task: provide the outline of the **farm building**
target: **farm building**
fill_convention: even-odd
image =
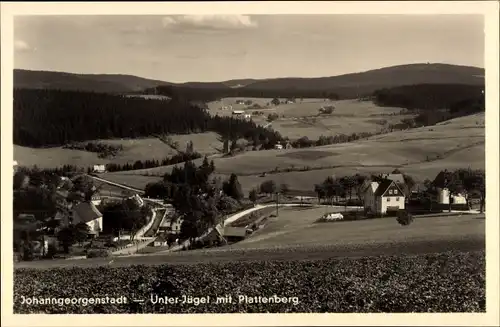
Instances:
[[[283,147],[282,145],[278,143],[279,144],[275,144],[274,149],[280,150],[284,148]]]
[[[243,119],[251,119],[251,114],[247,114],[244,110],[234,110],[232,113],[233,117]]]
[[[178,218],[174,220],[168,219],[166,219],[160,224],[159,229],[161,231],[166,232],[170,234],[179,234],[181,230],[181,226],[183,221],[181,218]]]
[[[364,206],[365,210],[375,213],[384,214],[391,211],[401,210],[405,208],[405,196],[398,184],[391,180],[386,179],[381,182],[371,182],[364,194]]]
[[[94,193],[91,197],[91,203],[95,205],[95,206],[99,206],[102,202],[102,199],[100,194],[98,193]]]
[[[154,240],[153,245],[154,246],[156,247],[161,246],[168,246],[168,242],[166,237],[164,235],[160,235]]]
[[[439,173],[435,178],[432,184],[436,187],[437,191],[437,195],[436,202],[439,204],[450,204],[450,200],[452,204],[467,204],[466,194],[451,194],[448,187],[448,184],[452,177],[452,172],[445,170]]]
[[[95,173],[102,173],[106,172],[106,166],[102,164],[98,165],[94,165],[93,168],[92,172],[93,171]]]
[[[222,236],[225,238],[228,243],[237,242],[242,240],[246,237],[247,233],[247,232],[246,228],[242,227],[224,227]]]
[[[135,194],[131,196],[127,199],[131,201],[139,207],[143,207],[144,205],[144,200],[137,194]]]

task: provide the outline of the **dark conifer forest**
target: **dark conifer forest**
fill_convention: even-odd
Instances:
[[[219,133],[222,137],[230,139],[245,138],[253,141],[257,140],[261,145],[274,144],[281,139],[280,134],[256,125],[250,121],[239,120],[226,117],[212,117],[203,109],[180,97],[175,97],[170,101],[155,100],[99,93],[72,91],[21,89],[15,89],[14,94],[13,116],[14,120],[14,144],[32,147],[60,146],[72,142],[98,139],[146,137],[157,134],[185,134],[211,131]]]

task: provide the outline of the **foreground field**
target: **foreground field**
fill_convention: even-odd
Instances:
[[[178,152],[157,138],[153,138],[105,140],[88,141],[116,145],[122,145],[124,149],[117,156],[103,159],[98,157],[97,153],[78,150],[66,149],[58,147],[43,149],[36,149],[14,145],[14,159],[18,161],[19,165],[31,166],[36,165],[41,168],[52,168],[59,167],[63,165],[71,165],[89,167],[96,164],[119,163],[117,164],[132,163],[138,160],[161,160],[168,156],[174,155]],[[222,146],[217,133],[208,132],[206,133],[183,135],[175,135],[171,136],[172,140],[178,142],[181,150],[184,150],[188,141],[192,140],[196,151],[204,155],[210,155],[218,152]]]
[[[465,253],[450,252],[438,254],[403,257],[369,257],[353,259],[340,259],[278,262],[260,261],[244,263],[200,264],[189,266],[146,266],[57,269],[43,271],[19,269],[14,272],[14,313],[74,313],[81,314],[104,313],[192,313],[341,312],[485,312],[485,251]],[[22,297],[54,298],[125,297],[125,304],[77,304],[60,306],[56,304],[22,304]],[[183,296],[202,297],[208,296],[205,303],[183,303]],[[177,304],[155,304],[157,298],[178,298]],[[226,298],[231,297],[230,301],[221,301],[218,297]],[[145,302],[141,303],[133,302],[134,298]]]
[[[343,208],[291,208],[280,209],[278,217],[268,219],[264,228],[258,231],[245,240],[234,244],[229,247],[238,249],[253,248],[271,248],[281,246],[305,246],[328,245],[370,244],[374,245],[382,243],[395,242],[430,241],[465,238],[481,239],[485,236],[485,220],[479,219],[485,215],[472,215],[416,218],[414,222],[407,228],[400,226],[394,218],[386,218],[355,221],[324,223],[315,222],[326,212],[342,212]]]

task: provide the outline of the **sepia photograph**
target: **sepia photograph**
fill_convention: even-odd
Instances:
[[[2,166],[2,170],[12,169],[12,212],[1,219],[12,219],[12,246],[12,311],[19,314],[371,313],[486,313],[486,219],[498,220],[497,201],[492,208],[486,200],[486,110],[487,104],[485,14],[469,14],[245,13],[153,13],[15,15],[12,19],[12,120],[13,168]]]

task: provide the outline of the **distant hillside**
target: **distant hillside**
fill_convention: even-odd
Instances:
[[[56,89],[72,91],[83,91],[109,93],[122,93],[137,92],[141,90],[171,83],[155,80],[147,79],[130,75],[84,74],[77,74],[61,72],[39,71],[35,71],[16,69],[14,71],[14,88],[37,89]]]
[[[210,101],[216,98],[233,96],[264,97],[326,97],[334,92],[339,98],[351,98],[370,95],[376,90],[406,85],[423,84],[449,84],[484,85],[484,69],[480,68],[443,64],[411,64],[383,68],[369,71],[329,77],[313,78],[278,78],[257,80],[253,79],[238,79],[219,82],[190,82],[178,84],[142,78],[129,75],[87,75],[53,72],[18,70],[14,70],[14,87],[19,88],[50,89],[91,91],[107,93],[127,93],[140,92],[147,89],[148,94],[156,93],[155,88],[162,86],[157,93],[170,96],[169,92],[175,90],[184,95],[193,94],[195,100],[205,100]],[[201,94],[196,94],[199,90],[203,90]]]
[[[429,83],[436,84],[457,84],[480,85],[484,84],[484,69],[475,67],[462,66],[443,64],[411,64],[383,68],[364,72],[348,74],[330,77],[312,78],[285,78],[271,79],[255,82],[247,86],[246,89],[272,89],[276,90],[283,89],[312,90],[339,90],[358,89],[362,93],[371,93],[376,90],[382,88],[416,84],[425,84]]]

